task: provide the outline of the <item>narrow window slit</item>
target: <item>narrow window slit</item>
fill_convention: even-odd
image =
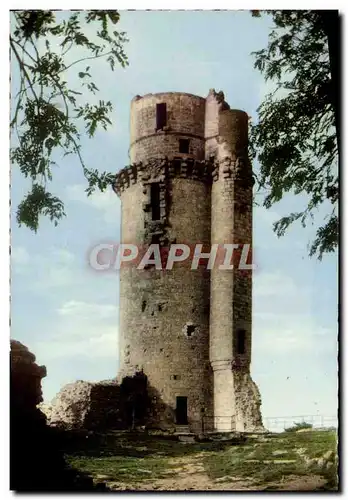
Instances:
[[[152,220],[160,220],[160,190],[159,183],[152,183],[151,186],[151,195],[150,193],[151,199],[151,206]]]
[[[246,340],[246,332],[244,329],[240,329],[238,330],[237,331],[237,353],[243,355],[241,354],[245,354]]]
[[[156,130],[160,130],[164,128],[167,124],[167,116],[166,103],[160,103],[156,105]]]

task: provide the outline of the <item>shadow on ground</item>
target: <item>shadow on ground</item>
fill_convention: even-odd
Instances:
[[[186,456],[204,451],[214,452],[215,451],[221,451],[235,444],[239,446],[245,442],[247,438],[239,437],[225,441],[206,441],[191,443],[180,442],[177,436],[156,436],[142,432],[128,432],[123,434],[118,432],[100,433],[83,432],[65,431],[61,437],[61,450],[70,455],[80,455],[92,457],[121,456],[125,456],[137,458],[142,458],[155,455],[159,456],[174,457]]]

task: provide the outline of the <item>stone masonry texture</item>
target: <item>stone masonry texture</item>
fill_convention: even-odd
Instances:
[[[179,398],[187,398],[187,424],[192,431],[200,431],[202,427],[220,430],[254,431],[262,427],[260,394],[250,375],[252,323],[252,270],[207,270],[205,264],[192,271],[189,263],[175,263],[172,270],[156,270],[153,266],[140,271],[133,265],[122,266],[120,273],[120,379],[142,369],[156,392],[152,405],[161,403],[156,414],[162,426],[172,427],[183,422]],[[248,154],[248,116],[244,111],[230,109],[222,93],[211,89],[207,98],[181,93],[165,93],[136,96],[131,103],[130,165],[117,173],[114,188],[122,203],[121,241],[144,247],[155,242],[166,248],[174,243],[184,243],[193,246],[201,242],[207,249],[214,243],[252,244],[252,172]],[[157,217],[153,217],[152,182],[158,186]],[[165,124],[157,130],[158,105],[165,105]],[[186,153],[180,153],[181,140],[186,141]],[[244,338],[244,348],[240,349],[240,336]]]

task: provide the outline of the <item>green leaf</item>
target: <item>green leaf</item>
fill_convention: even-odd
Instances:
[[[327,12],[323,11],[289,11],[275,10],[263,12],[273,19],[274,25],[270,34],[267,48],[254,52],[254,65],[264,76],[266,81],[275,83],[275,90],[268,94],[258,108],[258,121],[250,126],[250,155],[259,162],[259,185],[268,192],[264,198],[263,205],[268,208],[281,201],[286,193],[306,195],[308,202],[305,210],[282,218],[273,226],[277,236],[283,236],[290,226],[298,220],[306,228],[308,216],[314,224],[314,211],[322,204],[329,200],[336,210],[339,197],[338,178],[338,161],[337,122],[335,118],[335,103],[332,80],[334,71],[330,64],[328,48],[328,33],[325,29]],[[325,252],[330,252],[338,246],[338,234],[330,224],[320,225],[309,255],[316,254],[320,259]],[[259,17],[260,11],[253,12],[253,17]]]
[[[80,96],[85,99],[84,86],[95,95],[99,90],[93,81],[93,60],[97,57],[104,58],[107,65],[113,69],[116,62],[123,66],[129,64],[122,45],[127,41],[125,33],[110,30],[109,24],[117,24],[120,14],[116,11],[75,11],[68,18],[61,21],[54,11],[19,11],[11,11],[11,34],[10,38],[11,58],[20,77],[20,92],[15,96],[10,126],[11,133],[16,132],[11,139],[14,145],[10,152],[11,161],[24,177],[32,180],[33,188],[18,205],[17,220],[19,225],[23,224],[34,231],[38,230],[40,217],[48,217],[56,226],[65,214],[63,202],[51,194],[48,186],[53,180],[54,169],[60,168],[53,160],[53,156],[64,158],[70,155],[76,156],[92,189],[104,189],[110,178],[106,173],[100,174],[96,171],[91,175],[84,162],[81,144],[81,134],[85,127],[88,137],[93,137],[99,128],[105,129],[111,124],[110,115],[113,106],[100,100],[98,105],[79,100]],[[69,69],[79,65],[78,74],[80,82],[73,89],[64,77]],[[83,47],[85,57],[71,61],[70,50],[77,47]],[[60,54],[50,51],[51,46],[57,47],[61,50]],[[80,69],[86,59],[89,65],[84,72]],[[103,44],[94,43],[100,36],[103,40]],[[41,44],[47,49],[44,53],[40,51]],[[86,24],[90,24],[87,31]],[[112,56],[113,60],[107,59]]]

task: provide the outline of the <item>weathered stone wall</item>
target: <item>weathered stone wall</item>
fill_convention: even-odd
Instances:
[[[142,161],[145,157],[160,158],[163,156],[163,150],[168,158],[196,158],[202,160],[204,159],[204,140],[195,137],[191,137],[184,134],[176,134],[168,132],[163,132],[159,131],[151,137],[145,137],[136,141],[131,149],[132,153],[130,158],[135,162]],[[179,139],[189,139],[189,153],[183,154],[179,152]]]
[[[259,408],[255,401],[255,393],[249,389],[254,386],[249,374],[251,358],[252,282],[252,271],[238,269],[242,245],[249,244],[252,248],[252,173],[247,151],[248,139],[248,116],[244,112],[236,110],[220,110],[219,117],[217,146],[216,153],[219,169],[212,186],[212,243],[227,243],[240,245],[237,259],[233,261],[234,270],[217,270],[212,271],[211,286],[210,353],[210,357],[214,373],[214,413],[218,416],[236,415],[236,425],[243,429],[251,423],[250,409],[254,410],[254,420],[258,422],[261,418]],[[251,399],[247,406],[248,398],[244,399],[240,397],[241,391],[239,380],[245,381],[245,391]],[[238,352],[238,337],[242,333],[245,338],[244,353]],[[226,430],[224,419],[221,419],[220,429]],[[245,377],[240,379],[241,369]],[[223,384],[224,379],[229,380],[228,384]],[[217,101],[216,106],[221,106]]]
[[[208,159],[212,156],[216,156],[217,149],[218,145],[220,116],[221,111],[229,109],[229,106],[224,99],[224,95],[222,91],[217,93],[214,89],[210,89],[209,93],[206,99],[205,114],[205,127],[204,131],[205,139],[205,158]]]
[[[63,425],[69,428],[83,428],[87,412],[90,404],[91,392],[93,384],[85,381],[76,381],[76,382],[65,385],[53,400],[51,404],[51,412],[49,420],[49,425]]]
[[[261,408],[261,396],[258,387],[252,379],[248,371],[242,371],[234,370],[234,387],[236,411],[236,430],[242,432],[247,432],[260,431],[264,430],[262,422],[260,406]]]
[[[164,155],[170,157],[179,155],[179,139],[190,139],[190,150],[188,155],[199,160],[204,159],[204,125],[205,99],[200,97],[182,93],[164,93],[162,94],[150,94],[142,97],[138,96],[132,100],[131,109],[131,137],[130,154],[131,162],[143,161],[148,158],[160,157]],[[156,105],[161,102],[166,103],[167,111],[167,124],[163,130],[156,131]]]
[[[129,377],[123,378],[121,382],[109,381],[94,383],[83,381],[78,381],[64,386],[51,403],[50,414],[48,421],[51,426],[63,427],[67,429],[86,429],[90,430],[121,429],[128,429],[134,424],[151,424],[151,410],[148,395],[148,385],[147,378],[142,372],[133,372]]]
[[[140,368],[147,374],[150,385],[158,389],[160,397],[166,407],[166,415],[160,415],[161,421],[172,422],[178,396],[188,396],[188,417],[191,422],[200,422],[202,409],[212,414],[212,394],[211,371],[209,361],[209,273],[202,268],[192,271],[186,262],[184,266],[176,265],[172,271],[163,272],[153,269],[137,270],[130,266],[120,270],[120,340],[121,358],[120,377],[130,374]],[[210,184],[187,178],[173,178],[166,184],[170,200],[167,216],[163,222],[167,241],[190,244],[202,243],[207,244],[210,239]],[[123,209],[122,226],[122,241],[146,244],[143,205],[136,200],[143,200],[143,194],[138,184],[124,191],[121,196]],[[186,333],[187,325],[193,325],[194,331],[190,337]],[[192,217],[196,221],[192,225]]]

